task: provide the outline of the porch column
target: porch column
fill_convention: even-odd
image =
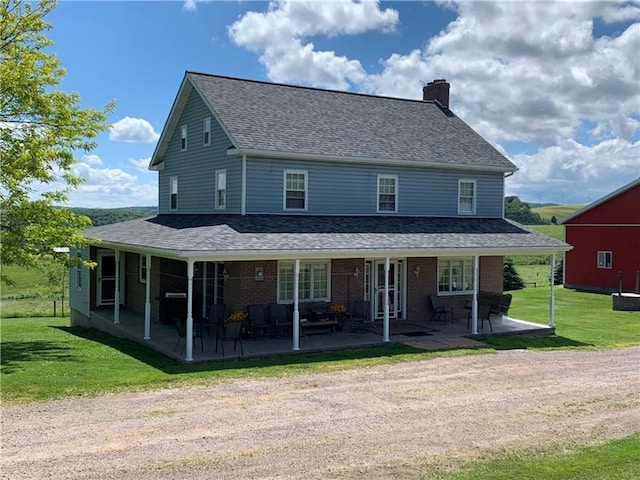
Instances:
[[[390,262],[390,258],[386,256],[385,261],[385,272],[384,295],[384,305],[383,328],[383,342],[390,342],[389,333],[389,284]]]
[[[554,284],[555,262],[555,254],[552,254],[550,264],[551,262],[550,275],[550,287],[549,310],[549,315],[548,326],[553,328],[555,325],[554,311],[555,309],[555,291]]]
[[[188,260],[188,265],[187,276],[188,282],[187,305],[186,338],[186,354],[185,361],[193,361],[193,318],[192,314],[193,288],[194,266],[194,260]]]
[[[120,253],[118,250],[114,250],[115,254],[114,256],[115,264],[115,281],[114,304],[114,324],[120,324],[120,314],[119,316],[120,308]]]
[[[299,344],[299,287],[300,265],[300,260],[296,258],[294,265],[294,279],[293,292],[294,298],[293,321],[293,350],[297,351],[300,349]]]
[[[479,280],[479,256],[473,256],[473,271],[474,285],[472,303],[472,313],[471,334],[478,334],[478,302]]]
[[[145,299],[145,312],[144,335],[144,340],[151,340],[150,331],[151,307],[150,294],[151,296],[151,255],[147,253],[146,258],[146,274],[145,278],[146,282]]]

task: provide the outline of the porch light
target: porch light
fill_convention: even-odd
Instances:
[[[353,274],[354,277],[357,278],[358,278],[358,277],[360,273],[360,271],[358,267],[355,267]]]
[[[420,267],[421,266],[417,265],[414,270],[414,275],[415,273],[416,279],[419,275],[420,271]]]
[[[223,268],[223,270],[222,274],[225,281],[229,279],[229,274],[226,268]]]

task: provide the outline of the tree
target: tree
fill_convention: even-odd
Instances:
[[[556,263],[555,267],[554,268],[554,285],[561,285],[564,283],[563,264],[563,259],[560,259],[560,261]]]
[[[89,151],[96,146],[94,139],[107,128],[106,117],[113,105],[109,104],[102,110],[80,108],[80,96],[76,93],[63,93],[58,88],[66,73],[53,53],[46,51],[53,44],[42,32],[52,27],[43,18],[57,6],[53,0],[40,0],[37,5],[19,0],[3,0],[0,6],[0,262],[4,265],[14,264],[33,267],[42,255],[50,255],[55,247],[83,247],[89,244],[80,232],[91,223],[87,217],[75,215],[70,209],[56,207],[65,203],[71,190],[84,180],[74,174],[73,166],[77,163],[76,152]],[[2,281],[9,281],[3,274]]]
[[[513,260],[509,257],[505,257],[503,263],[503,287],[504,291],[518,290],[524,288],[524,282],[516,270],[514,264]]]
[[[505,198],[505,217],[525,225],[544,224],[548,224],[549,222],[541,217],[538,213],[532,212],[529,204],[520,200],[518,196],[510,196]]]

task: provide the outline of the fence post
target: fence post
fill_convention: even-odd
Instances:
[[[622,293],[622,273],[620,270],[618,273],[618,295],[621,295]]]
[[[53,317],[56,317],[56,300],[53,300]]]

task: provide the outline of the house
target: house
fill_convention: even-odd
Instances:
[[[502,292],[503,255],[554,254],[571,248],[566,244],[527,229],[503,218],[504,181],[517,167],[468,126],[449,107],[449,83],[439,79],[424,86],[422,101],[358,94],[239,79],[187,71],[149,165],[159,176],[159,214],[155,217],[93,228],[85,233],[101,243],[79,254],[98,263],[94,271],[80,268],[71,272],[72,324],[91,325],[92,312],[111,307],[117,324],[122,307],[144,318],[144,339],[151,338],[151,323],[165,320],[171,305],[185,301],[187,323],[186,360],[193,360],[191,337],[194,320],[203,317],[211,304],[225,304],[232,312],[251,304],[291,304],[293,349],[298,350],[300,310],[309,302],[328,302],[352,305],[354,301],[369,301],[371,318],[384,324],[382,341],[389,341],[389,322],[398,319],[428,320],[430,313],[427,296],[436,293],[465,318],[464,304],[471,299],[476,313],[478,290]],[[473,331],[477,333],[477,313],[473,319]]]
[[[561,221],[565,226],[565,240],[575,248],[565,254],[564,273],[566,287],[583,290],[607,292],[617,291],[619,287],[626,292],[637,292],[639,288],[640,266],[640,177],[635,180],[566,217]]]

